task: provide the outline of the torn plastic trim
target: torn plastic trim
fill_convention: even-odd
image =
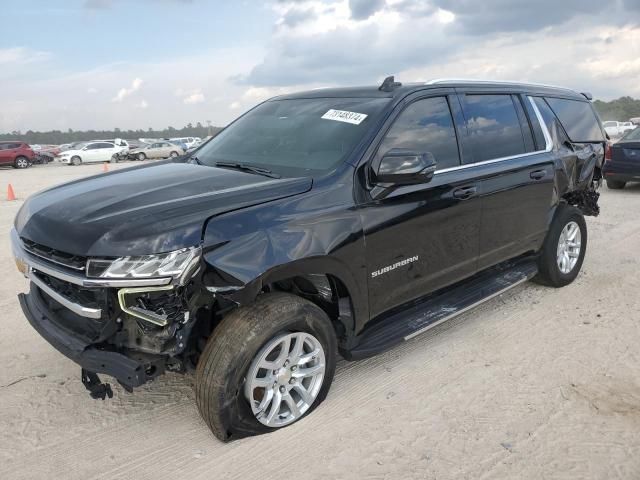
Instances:
[[[134,317],[136,317],[161,327],[168,325],[169,321],[167,316],[160,315],[133,305],[126,305],[126,296],[132,294],[153,292],[173,290],[172,284],[167,286],[155,287],[125,288],[118,290],[118,299],[120,307],[122,311]]]

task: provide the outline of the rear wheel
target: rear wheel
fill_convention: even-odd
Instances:
[[[20,156],[16,158],[14,163],[14,167],[18,169],[24,169],[29,167],[29,161],[26,157],[22,156]]]
[[[71,158],[71,164],[75,166],[79,166],[82,162],[81,158],[79,156],[75,156]]]
[[[336,349],[335,331],[328,317],[318,306],[302,298],[282,293],[264,294],[252,305],[240,308],[229,314],[213,332],[199,360],[196,372],[196,400],[200,413],[214,434],[223,441],[269,432],[291,424],[308,414],[324,400],[330,387],[335,369]]]
[[[539,271],[535,280],[542,284],[554,287],[562,287],[574,281],[580,271],[585,255],[587,243],[587,229],[583,214],[578,208],[564,204],[559,206],[544,243],[538,262]]]
[[[622,189],[625,187],[626,183],[627,182],[615,180],[608,180],[610,179],[606,180],[607,186],[610,189]]]

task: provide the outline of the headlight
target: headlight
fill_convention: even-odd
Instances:
[[[127,256],[114,259],[88,259],[86,267],[88,277],[101,278],[127,279],[142,278],[167,277],[180,278],[198,264],[201,253],[201,247],[192,247],[156,255],[134,256]]]

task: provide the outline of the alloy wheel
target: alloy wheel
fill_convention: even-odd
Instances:
[[[311,406],[318,395],[322,386],[326,364],[324,351],[320,341],[307,332],[293,332],[279,335],[272,339],[257,353],[247,373],[244,388],[245,397],[249,402],[255,418],[261,423],[269,427],[280,427],[290,424],[300,418]]]
[[[563,229],[560,235],[557,250],[557,264],[561,273],[568,274],[574,269],[578,261],[581,252],[582,242],[580,227],[575,221],[570,221]]]

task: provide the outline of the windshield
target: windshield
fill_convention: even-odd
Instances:
[[[390,99],[352,98],[320,98],[314,99],[274,100],[263,103],[236,121],[197,151],[197,160],[202,164],[213,166],[218,162],[229,162],[265,168],[286,176],[311,175],[332,169],[345,159],[361,139],[371,123]]]
[[[627,140],[640,140],[640,128],[636,127],[628,132],[627,133],[627,134],[622,137],[622,139]]]

